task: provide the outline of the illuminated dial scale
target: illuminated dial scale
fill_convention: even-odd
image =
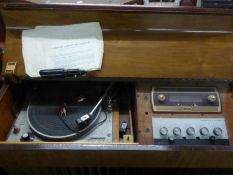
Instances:
[[[221,103],[218,91],[215,87],[152,87],[151,97],[152,103],[152,107],[154,112],[221,112]]]

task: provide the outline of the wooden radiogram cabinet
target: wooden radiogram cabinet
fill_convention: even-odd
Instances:
[[[66,166],[99,167],[103,166],[140,167],[179,167],[202,168],[233,168],[233,99],[232,95],[233,65],[233,10],[227,9],[209,9],[191,6],[166,8],[138,5],[98,5],[90,4],[86,5],[48,4],[40,4],[12,1],[5,1],[0,3],[1,13],[1,40],[4,45],[4,50],[0,96],[0,166],[20,166],[24,165],[33,166]],[[118,102],[113,111],[113,143],[61,142],[22,142],[18,141],[12,142],[5,141],[24,102],[28,91],[36,85],[52,84],[56,89],[62,84],[75,86],[100,87],[106,86],[110,82],[115,82]],[[104,57],[101,71],[89,72],[86,77],[65,79],[54,79],[46,80],[39,78],[30,78],[25,73],[22,51],[21,36],[22,30],[31,29],[38,25],[62,25],[89,22],[100,21],[104,39]],[[157,115],[161,117],[206,118],[224,117],[229,137],[229,145],[154,145],[152,135],[152,118]],[[151,102],[151,90],[152,86],[217,87],[221,101],[221,112],[215,113],[173,113],[153,112]],[[119,126],[122,117],[130,123],[128,134],[133,136],[133,142],[125,142],[119,139]],[[14,74],[6,74],[5,69],[7,62],[18,62]]]

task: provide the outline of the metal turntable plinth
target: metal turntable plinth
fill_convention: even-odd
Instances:
[[[8,141],[83,141],[112,142],[112,118],[111,109],[106,112],[107,108],[102,103],[112,85],[111,83],[107,88],[100,88],[93,86],[86,86],[71,84],[52,84],[37,85],[26,97],[25,104],[9,134]]]
[[[76,139],[72,140],[72,142],[112,142],[112,113],[106,113],[107,115],[107,119],[104,123],[97,127],[92,129],[92,130],[81,137]],[[7,141],[20,141],[23,134],[26,133],[33,133],[33,132],[28,123],[27,118],[27,107],[24,107],[21,111],[16,120],[14,125],[10,131],[9,135],[8,136]],[[106,118],[105,113],[102,111],[101,110],[99,120],[96,122],[102,121]],[[34,135],[34,141],[48,141],[41,138],[40,138],[35,134]],[[14,133],[15,128],[19,128],[19,132],[18,133]]]

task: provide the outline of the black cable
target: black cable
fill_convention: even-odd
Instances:
[[[75,133],[80,134],[80,131],[78,131],[74,129],[68,124],[66,122],[62,116],[59,117],[64,124],[67,128],[68,129]],[[103,111],[105,115],[105,119],[104,119],[96,124],[95,125],[93,128],[92,127],[90,131],[97,128],[97,127],[101,125],[106,121],[108,117],[106,111]]]
[[[63,117],[64,116],[61,116],[59,117],[64,124],[67,128],[68,129],[75,133],[81,134],[80,133],[80,132],[74,129],[70,126],[68,125],[70,124],[67,124]]]
[[[107,113],[106,111],[103,111],[105,115],[105,119],[104,119],[96,124],[93,128],[95,128],[103,124],[107,119],[108,118]]]
[[[90,115],[92,115],[96,108],[99,107],[99,106],[102,102],[104,98],[105,98],[109,91],[112,87],[114,83],[112,82],[107,88],[105,91],[104,95],[102,97],[95,106],[89,114]],[[68,124],[66,122],[61,115],[60,118],[66,127],[73,132],[76,133],[80,134],[80,131],[78,131],[74,129]],[[105,119],[94,125],[95,126],[91,128],[90,131],[103,124],[107,119],[107,115],[106,111],[103,111],[105,115]]]

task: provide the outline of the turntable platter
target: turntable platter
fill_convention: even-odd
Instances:
[[[27,121],[31,129],[37,136],[43,140],[48,141],[70,141],[79,138],[91,130],[97,123],[99,119],[101,111],[101,107],[99,107],[91,117],[84,127],[77,124],[75,121],[92,110],[99,98],[99,88],[94,88],[96,89],[79,86],[70,86],[61,84],[57,89],[52,83],[50,86],[45,86],[41,85],[35,89],[32,93],[29,98],[29,104],[27,108]],[[60,109],[64,104],[66,112],[65,116],[60,114]],[[81,102],[78,101],[80,95],[86,99]]]
[[[28,122],[30,127],[37,135],[45,140],[72,140],[82,136],[92,129],[94,124],[98,121],[101,110],[101,107],[95,112],[88,126],[81,130],[78,130],[77,125],[75,121],[80,117],[86,114],[92,110],[93,106],[89,105],[81,106],[70,106],[66,107],[67,115],[65,116],[59,116],[58,111],[59,106],[35,105],[29,105],[27,110],[28,116]],[[70,129],[66,126],[66,124],[70,126],[73,130],[79,131],[75,133]],[[62,121],[61,117],[64,119]]]

